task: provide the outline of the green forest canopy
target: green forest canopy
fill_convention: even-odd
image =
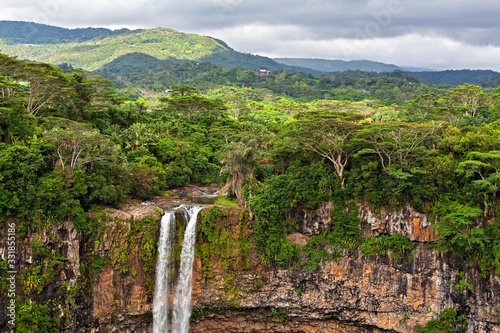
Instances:
[[[192,183],[226,183],[232,194],[256,215],[255,238],[264,260],[286,266],[297,260],[297,248],[286,241],[285,234],[296,230],[296,226],[286,224],[284,215],[297,208],[317,209],[323,201],[335,201],[336,213],[345,215],[326,238],[310,245],[310,251],[324,255],[322,242],[332,244],[359,244],[356,218],[343,214],[343,207],[365,201],[375,208],[395,209],[409,203],[419,211],[439,218],[434,227],[441,236],[437,246],[480,266],[483,272],[500,274],[500,228],[498,191],[500,184],[500,88],[484,91],[481,87],[467,84],[445,90],[413,81],[401,73],[381,74],[356,72],[314,78],[303,74],[276,73],[270,78],[260,78],[251,71],[238,69],[217,71],[215,67],[206,67],[209,85],[198,88],[178,85],[168,93],[132,96],[113,87],[111,81],[73,69],[65,70],[46,64],[23,61],[0,54],[0,213],[3,219],[18,218],[20,232],[35,231],[68,218],[74,220],[80,231],[89,232],[87,212],[97,206],[118,204],[134,198],[145,199],[161,194],[167,189]],[[392,247],[412,247],[398,238],[371,245],[370,253],[380,253]],[[272,241],[271,247],[262,236]]]

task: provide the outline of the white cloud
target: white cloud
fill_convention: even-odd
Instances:
[[[349,60],[354,59],[366,59],[404,66],[424,67],[439,69],[460,69],[464,68],[479,69],[491,69],[500,71],[500,46],[490,46],[484,47],[462,43],[452,39],[434,34],[427,35],[411,34],[394,37],[358,40],[343,38],[316,40],[309,39],[307,34],[294,27],[282,26],[277,27],[261,24],[256,24],[215,31],[212,36],[226,41],[231,47],[244,52],[255,53],[271,57],[305,57]]]
[[[498,62],[500,39],[500,3],[496,0],[406,0],[236,0],[192,0],[188,1],[164,0],[123,0],[119,1],[101,0],[3,0],[0,19],[33,21],[67,27],[81,27],[94,26],[116,28],[143,28],[163,26],[186,32],[193,32],[212,36],[223,40],[238,51],[275,56],[295,56],[352,59],[368,59],[403,65],[443,68],[493,68],[500,71]]]

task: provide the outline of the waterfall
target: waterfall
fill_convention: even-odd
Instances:
[[[158,254],[156,268],[155,292],[153,302],[153,333],[166,333],[168,329],[168,304],[169,282],[169,265],[171,258],[172,236],[175,224],[175,213],[172,211],[167,211],[161,219],[160,232],[158,243]]]
[[[197,217],[203,206],[180,206],[184,210],[186,217],[187,225],[184,235],[180,263],[179,276],[175,291],[172,311],[173,313],[171,326],[173,333],[188,333],[189,327],[189,320],[191,313],[192,276],[194,257],[194,249],[196,238],[196,229]],[[175,213],[171,211],[165,213],[161,221],[160,234],[158,244],[158,256],[156,270],[155,292],[153,302],[153,333],[168,333],[168,305],[169,283],[169,266],[173,243],[173,231],[175,224]]]
[[[179,277],[175,292],[173,308],[172,331],[176,333],[188,333],[189,327],[189,320],[191,312],[192,275],[194,258],[194,249],[196,237],[196,226],[198,214],[203,207],[201,206],[192,206],[187,209],[187,213],[190,218],[185,231],[182,247]]]

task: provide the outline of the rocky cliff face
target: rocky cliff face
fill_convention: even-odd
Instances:
[[[421,242],[428,242],[438,240],[438,234],[430,228],[434,221],[430,221],[427,216],[416,211],[408,204],[398,211],[390,212],[383,208],[378,214],[372,210],[367,203],[358,204],[358,216],[368,224],[360,226],[365,236],[377,236],[383,234],[393,235],[398,234],[405,236],[412,241]],[[300,233],[304,235],[313,235],[332,228],[333,221],[331,215],[333,206],[331,202],[324,202],[317,211],[311,212],[305,209],[298,209],[291,215],[286,218],[291,219],[298,219],[299,225]]]
[[[335,262],[325,262],[318,271],[268,269],[261,266],[239,276],[231,282],[232,287],[238,289],[233,298],[227,297],[227,282],[223,279],[207,282],[199,277],[196,281],[193,301],[196,308],[216,308],[224,310],[203,316],[194,323],[193,332],[215,331],[234,332],[412,332],[416,324],[424,324],[445,308],[454,307],[466,313],[469,325],[467,332],[500,332],[500,324],[491,315],[500,312],[499,294],[500,281],[498,277],[481,278],[475,270],[468,271],[467,278],[474,282],[474,290],[458,291],[456,287],[461,278],[456,271],[467,270],[449,256],[421,245],[413,253],[413,258],[407,257],[400,261],[392,262],[387,258],[365,258],[359,253],[352,256],[346,256]]]
[[[225,214],[220,223],[228,245],[225,254],[215,253],[196,258],[193,288],[193,320],[190,332],[414,332],[415,324],[424,324],[446,308],[452,307],[466,315],[468,324],[466,331],[472,333],[500,332],[500,276],[481,277],[477,270],[466,266],[452,256],[430,248],[425,242],[436,239],[436,235],[428,228],[430,223],[426,217],[405,206],[401,211],[373,213],[364,205],[359,205],[359,216],[367,222],[362,228],[366,235],[401,233],[416,243],[416,249],[399,260],[392,260],[385,256],[366,258],[360,252],[346,253],[337,261],[324,262],[314,271],[295,268],[286,270],[261,264],[254,248],[246,243],[242,249],[233,241],[251,238],[251,222],[240,208],[223,208]],[[155,249],[159,222],[162,210],[155,206],[131,205],[119,209],[107,209],[98,219],[103,227],[93,242],[77,232],[70,220],[37,236],[43,246],[47,246],[67,258],[53,283],[45,287],[36,298],[41,301],[52,299],[61,300],[68,317],[69,332],[152,332],[152,300],[154,275]],[[301,212],[300,232],[293,236],[303,245],[309,236],[329,228],[333,222],[330,217],[331,204],[325,203],[317,213]],[[26,240],[19,244],[20,261],[23,267],[29,267],[35,261],[33,251]],[[79,292],[71,298],[55,287],[63,282],[79,288]],[[473,289],[459,287],[467,282],[472,283]],[[200,238],[197,246],[201,248],[206,239]]]
[[[49,315],[59,317],[59,325],[68,327],[64,332],[108,332],[108,326],[120,332],[135,332],[144,322],[145,333],[151,325],[150,313],[152,288],[150,281],[154,276],[154,267],[144,267],[145,251],[141,251],[145,244],[142,240],[146,229],[155,241],[158,222],[163,211],[156,206],[126,205],[119,210],[107,208],[97,220],[102,219],[99,231],[93,230],[99,234],[92,242],[89,236],[77,231],[72,221],[62,221],[59,225],[47,228],[37,233],[28,232],[27,237],[17,238],[17,257],[16,292],[18,305],[29,299],[40,304],[56,304],[57,311]],[[6,259],[6,243],[2,233],[0,240],[0,258]],[[0,316],[0,332],[8,331],[4,310]],[[0,295],[0,305],[6,301],[6,294],[1,290]],[[137,227],[145,219],[152,222],[150,226]],[[150,274],[151,278],[145,276],[146,271]],[[11,332],[15,332],[15,327],[11,327]],[[155,242],[151,248],[155,251]]]
[[[149,246],[146,237],[146,230],[150,231],[149,236],[156,240],[158,232],[158,222],[163,214],[162,210],[153,205],[129,205],[119,209],[105,209],[101,222],[104,226],[101,232],[100,241],[93,243],[92,252],[102,257],[110,259],[92,279],[92,316],[97,323],[97,327],[92,329],[91,332],[149,332],[151,326],[152,296],[154,285],[154,265],[145,263],[147,252],[141,252],[141,248]],[[138,224],[148,218],[155,222],[141,228]],[[148,249],[150,253],[154,254],[156,250],[156,242],[152,243],[153,248]]]
[[[92,319],[89,310],[91,301],[88,293],[81,292],[90,286],[82,275],[83,256],[85,240],[81,233],[77,232],[73,221],[63,221],[57,226],[48,228],[38,233],[27,232],[26,237],[16,239],[16,284],[17,306],[28,297],[32,300],[42,304],[53,302],[58,304],[60,317],[64,316],[64,323],[68,326],[73,328],[75,332],[84,332],[79,327],[89,326]],[[4,232],[0,238],[0,258],[5,260],[7,252],[5,245]],[[8,331],[3,310],[0,319],[0,331]],[[6,295],[1,289],[0,296],[0,304],[4,302]],[[14,332],[15,328],[11,327],[10,332]],[[16,225],[15,220],[10,221]]]
[[[496,315],[500,313],[500,276],[481,277],[478,270],[467,266],[452,256],[431,248],[425,243],[437,239],[436,233],[429,228],[431,224],[427,217],[406,206],[399,211],[374,213],[365,204],[359,206],[359,217],[365,221],[361,227],[366,236],[376,236],[382,234],[401,234],[415,242],[416,249],[399,260],[391,260],[386,256],[370,258],[364,257],[360,252],[346,253],[337,261],[323,262],[317,270],[291,269],[287,270],[261,265],[256,257],[252,256],[252,265],[249,271],[236,266],[223,268],[224,264],[216,260],[211,263],[212,269],[218,273],[208,280],[202,273],[206,264],[199,258],[195,267],[195,278],[193,294],[193,303],[197,316],[192,325],[192,332],[414,332],[415,324],[425,324],[446,308],[455,308],[458,312],[466,314],[468,326],[465,332],[500,332],[500,321]],[[298,211],[300,233],[290,235],[298,244],[304,244],[309,236],[331,228],[331,203],[324,203],[317,212]],[[464,283],[473,283],[474,289],[462,288]],[[237,228],[226,223],[226,227],[234,232]]]

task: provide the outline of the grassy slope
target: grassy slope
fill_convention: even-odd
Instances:
[[[81,42],[75,42],[55,44],[9,44],[4,40],[0,45],[0,52],[31,60],[49,62],[55,64],[67,63],[75,67],[91,71],[95,70],[125,54],[136,52],[143,53],[159,59],[174,58],[184,60],[199,60],[218,52],[222,52],[230,50],[213,39],[199,35],[182,33],[171,29],[163,28],[156,28],[123,35],[113,36]]]

